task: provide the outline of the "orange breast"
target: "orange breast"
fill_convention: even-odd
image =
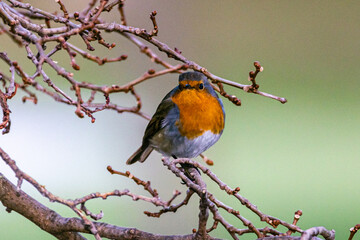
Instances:
[[[176,124],[177,124],[180,132],[182,136],[185,136],[190,139],[193,139],[202,135],[206,131],[210,130],[213,134],[220,134],[224,127],[224,117],[222,109],[220,104],[217,99],[205,90],[201,91],[194,89],[192,90],[186,90],[180,91],[174,94],[172,98],[173,102],[179,107],[180,117]]]

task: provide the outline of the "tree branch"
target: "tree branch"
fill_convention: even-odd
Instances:
[[[91,233],[88,226],[84,223],[82,219],[76,218],[65,218],[40,203],[21,190],[18,192],[16,186],[11,183],[4,175],[0,173],[0,200],[7,209],[8,212],[15,211],[28,219],[45,231],[49,233],[58,239],[75,240],[82,240],[86,239],[79,234],[79,232],[84,233]],[[111,239],[148,239],[161,240],[165,239],[182,240],[193,239],[195,235],[194,234],[184,235],[169,235],[167,236],[148,233],[134,228],[124,228],[105,223],[97,222],[93,222],[100,236]]]
[[[52,14],[16,0],[8,0],[12,6],[0,1],[0,14],[5,24],[9,26],[10,30],[3,28],[3,32],[9,33],[15,40],[21,38],[21,44],[26,48],[28,56],[36,67],[37,71],[31,76],[22,71],[18,65],[16,73],[28,84],[45,93],[57,101],[76,106],[75,113],[80,117],[89,116],[92,122],[96,121],[93,113],[107,109],[115,110],[120,113],[129,112],[148,118],[147,114],[141,113],[141,100],[139,96],[135,95],[133,87],[137,84],[154,77],[169,73],[180,72],[188,68],[202,72],[214,83],[219,86],[214,88],[223,96],[238,106],[242,103],[240,99],[225,92],[223,84],[242,89],[246,92],[262,95],[285,103],[287,99],[258,91],[259,85],[254,86],[255,78],[261,66],[256,62],[256,69],[251,85],[243,85],[220,77],[208,72],[205,68],[186,58],[176,49],[172,49],[166,44],[155,39],[159,28],[155,20],[156,10],[149,15],[154,27],[150,33],[143,29],[126,25],[124,11],[124,1],[113,1],[107,5],[108,1],[103,0],[95,7],[97,1],[90,1],[89,5],[81,12],[69,13],[61,0],[57,1],[63,14]],[[90,43],[97,40],[99,44],[110,49],[114,48],[116,44],[108,44],[102,37],[102,31],[119,33],[133,43],[154,62],[166,68],[157,72],[152,69],[148,70],[144,75],[124,86],[113,85],[109,86],[100,86],[75,80],[73,73],[67,71],[56,62],[52,60],[51,56],[64,49],[70,57],[70,64],[75,71],[79,71],[80,67],[76,62],[77,53],[89,60],[94,61],[101,65],[106,63],[124,61],[128,56],[123,54],[119,57],[111,59],[94,56],[67,41],[75,35],[80,35],[90,52],[95,49]],[[67,94],[50,79],[43,69],[45,62],[59,75],[66,79],[75,93],[75,98]],[[110,102],[109,94],[118,92],[131,93],[137,101],[137,106],[126,108],[120,107],[116,104]],[[118,4],[122,24],[104,22],[100,17],[102,11],[110,11]],[[183,65],[174,66],[161,59],[142,42],[137,37],[155,46],[169,57],[181,61]],[[106,103],[100,103],[84,102],[82,96],[82,89],[92,91],[93,96],[97,93],[105,94]],[[35,79],[40,75],[54,93],[40,86]],[[51,51],[46,53],[46,44],[53,41],[59,44]],[[45,28],[39,24],[32,22],[32,19],[43,19],[49,28]],[[37,54],[33,54],[28,46],[32,44],[36,46]],[[50,22],[55,22],[65,25],[60,27],[52,28]],[[6,62],[12,67],[11,61]],[[72,22],[78,21],[80,24]]]

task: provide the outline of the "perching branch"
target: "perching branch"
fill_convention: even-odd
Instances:
[[[173,196],[168,202],[161,200],[156,190],[151,187],[151,183],[142,180],[134,176],[129,172],[123,173],[108,167],[110,173],[124,176],[131,179],[137,184],[143,186],[144,190],[149,193],[151,197],[133,194],[128,190],[116,190],[104,193],[93,193],[73,200],[69,199],[64,199],[52,193],[34,179],[21,170],[13,159],[0,148],[0,156],[13,171],[18,179],[18,183],[16,187],[11,183],[2,175],[0,175],[0,200],[7,209],[9,211],[13,210],[32,221],[45,231],[53,235],[59,239],[84,239],[75,232],[94,234],[98,239],[104,238],[128,239],[214,239],[207,234],[217,228],[218,223],[222,224],[234,239],[238,239],[237,235],[242,235],[246,233],[256,233],[257,237],[262,239],[269,234],[273,235],[272,239],[281,239],[281,232],[269,227],[258,229],[248,220],[241,216],[238,211],[224,204],[207,191],[205,183],[196,169],[190,165],[196,162],[189,159],[178,159],[172,162],[168,159],[163,159],[164,165],[177,176],[181,178],[189,188],[185,199],[180,203],[176,205],[171,205],[174,199],[181,194],[175,190]],[[124,228],[111,225],[104,223],[93,222],[88,219],[87,216],[95,220],[99,220],[103,217],[103,213],[95,214],[86,208],[84,204],[93,199],[100,198],[106,200],[109,196],[118,197],[127,196],[132,198],[134,201],[141,200],[162,208],[159,213],[152,213],[145,211],[144,213],[150,217],[158,217],[167,212],[174,212],[181,207],[185,206],[194,193],[198,194],[200,201],[199,226],[194,234],[178,236],[164,236],[153,234],[130,228]],[[56,202],[67,206],[75,212],[80,218],[64,218],[49,209],[29,196],[21,190],[22,181],[27,181],[37,189],[41,194],[52,202]],[[304,231],[296,226],[268,216],[260,212],[262,219],[272,218],[272,221],[276,220],[290,230],[300,232],[304,236],[303,240],[312,239],[307,236],[315,236],[319,234],[325,237],[329,240],[333,239],[331,234],[324,228],[316,228]],[[237,229],[227,221],[219,212],[220,207],[224,209],[229,213],[234,214],[247,228],[245,229]],[[216,184],[221,182],[210,170],[199,164],[195,164],[199,169],[210,178],[217,179]],[[213,226],[209,229],[206,228],[208,220],[208,210],[212,213],[214,221]],[[177,166],[178,163],[187,164],[187,169]],[[55,219],[52,226],[47,223],[48,219]],[[238,188],[234,188],[231,192],[238,195]],[[258,210],[250,209],[258,215]],[[224,189],[230,189],[226,184]]]

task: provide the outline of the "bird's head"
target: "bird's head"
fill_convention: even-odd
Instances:
[[[201,91],[212,89],[212,88],[204,74],[197,72],[185,72],[179,76],[179,89],[182,91],[192,90]]]

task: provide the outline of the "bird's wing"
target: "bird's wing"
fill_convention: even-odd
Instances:
[[[166,116],[168,115],[169,111],[177,107],[173,101],[172,102],[171,97],[165,97],[158,107],[155,113],[149,123],[145,131],[145,133],[143,139],[143,147],[147,147],[149,144],[149,142],[153,136],[157,133],[164,127],[163,123]]]
[[[171,91],[161,102],[152,118],[148,124],[144,134],[142,146],[127,160],[126,164],[132,164],[138,161],[144,162],[154,148],[150,144],[151,139],[164,127],[166,117],[171,110],[176,112],[177,108],[171,99]]]

